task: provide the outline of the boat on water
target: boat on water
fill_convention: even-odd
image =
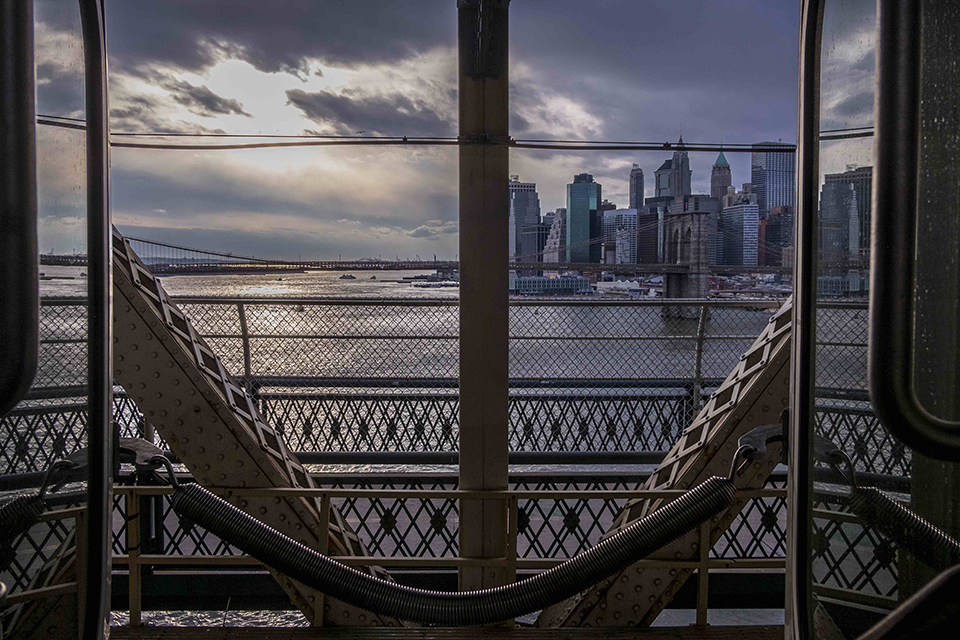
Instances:
[[[374,275],[370,277],[371,280],[375,280],[378,278]]]
[[[340,275],[340,279],[345,279],[352,280],[357,278],[351,274],[345,274],[341,276]]]

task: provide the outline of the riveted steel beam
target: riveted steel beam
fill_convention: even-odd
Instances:
[[[246,389],[228,373],[219,357],[197,333],[189,317],[179,309],[135,253],[129,242],[114,228],[114,333],[115,377],[170,448],[204,487],[219,489],[232,504],[306,546],[333,555],[368,555],[365,547],[335,507],[330,507],[329,527],[322,526],[320,501],[303,498],[266,498],[244,497],[230,490],[251,487],[315,487],[312,480],[275,430],[267,425]],[[273,573],[296,607],[315,625],[330,624],[349,626],[397,626],[400,622],[327,598],[321,593]],[[390,576],[380,567],[368,567],[370,574],[386,579]]]

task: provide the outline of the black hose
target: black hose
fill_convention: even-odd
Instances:
[[[898,542],[903,547],[932,567],[938,569],[960,563],[960,543],[909,509],[898,503],[881,491],[872,487],[854,487],[849,502],[852,511],[872,526]]]
[[[39,519],[45,508],[44,497],[38,494],[31,495],[21,495],[0,507],[0,571],[6,571],[16,554],[11,547],[16,538],[31,528]]]
[[[31,495],[21,495],[0,507],[0,541],[9,542],[26,531],[36,523],[45,509],[44,497],[37,494]]]
[[[196,484],[180,485],[171,496],[171,504],[179,515],[203,526],[216,535],[277,571],[346,603],[383,615],[424,623],[458,626],[492,623],[535,611],[576,594],[645,557],[730,507],[734,501],[736,489],[732,481],[726,478],[713,477],[629,527],[560,565],[521,582],[489,589],[461,592],[440,592],[407,587],[360,572],[312,550],[251,517]]]

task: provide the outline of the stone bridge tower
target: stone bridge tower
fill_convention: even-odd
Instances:
[[[672,265],[681,265],[687,268],[682,272],[665,274],[664,298],[708,298],[710,270],[708,250],[710,235],[709,213],[705,212],[688,211],[667,214],[665,220],[665,262]]]

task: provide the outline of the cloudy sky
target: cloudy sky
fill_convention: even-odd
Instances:
[[[116,132],[265,134],[334,134],[456,136],[456,0],[271,1],[235,0],[107,0],[112,130]],[[520,138],[668,141],[743,142],[796,139],[798,0],[513,0],[511,7],[511,135]],[[113,150],[113,210],[116,224],[131,235],[199,247],[275,257],[455,256],[457,252],[457,153],[455,147],[371,148],[222,151]],[[69,251],[82,246],[82,133],[41,127],[41,250]],[[668,153],[513,152],[511,172],[537,183],[543,212],[565,205],[565,186],[576,172],[593,172],[609,199],[625,207],[630,164],[639,163],[647,175],[647,195],[652,195],[653,173]],[[43,0],[37,4],[38,112],[83,118],[79,22],[73,0]],[[837,1],[827,56],[844,71],[845,80],[823,85],[830,126],[857,126],[872,104],[872,19],[868,0]],[[716,154],[690,154],[695,192],[709,192],[709,173]],[[749,156],[729,153],[735,185],[749,180]]]

